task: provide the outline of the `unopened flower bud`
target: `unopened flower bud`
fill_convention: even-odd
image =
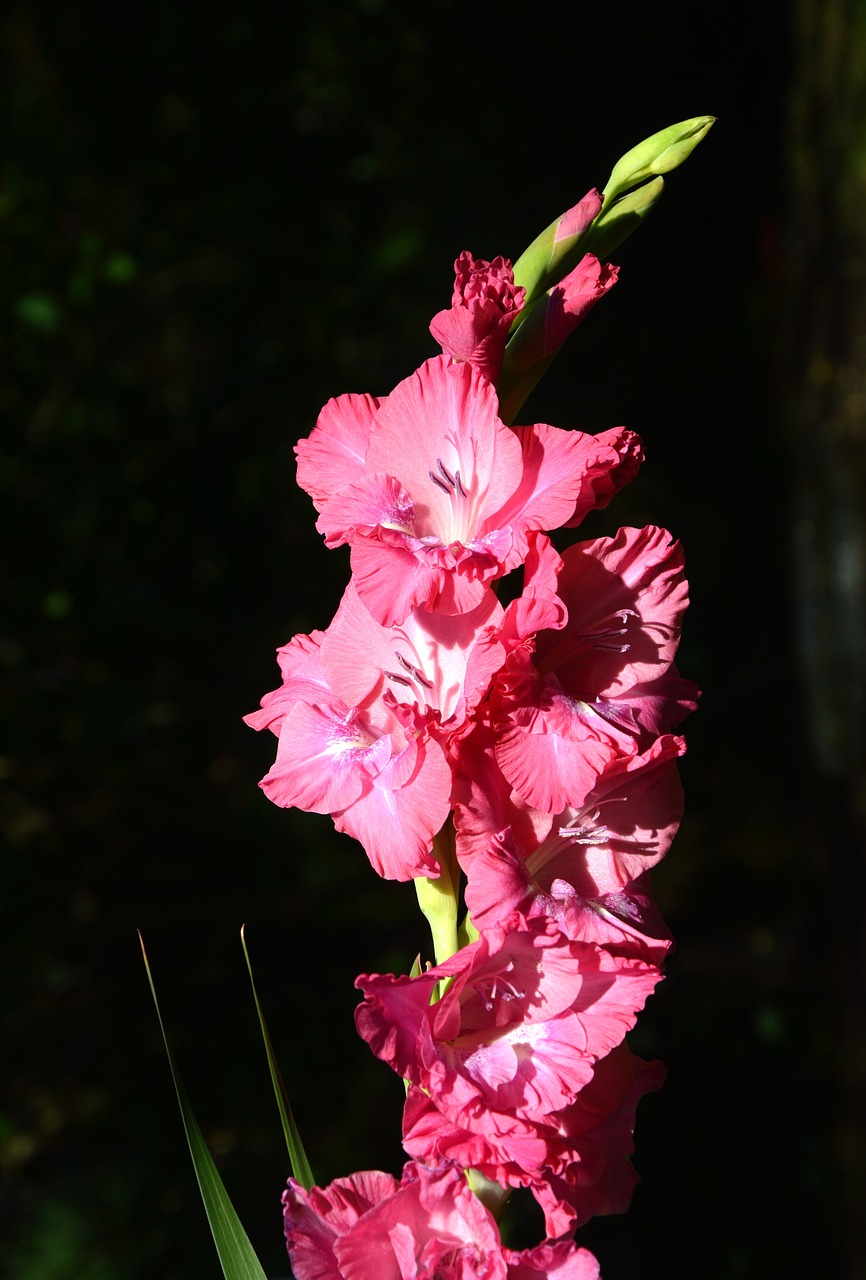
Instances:
[[[608,204],[647,179],[670,172],[684,162],[710,129],[716,118],[710,116],[699,116],[671,126],[651,136],[626,153],[615,165],[603,193]]]

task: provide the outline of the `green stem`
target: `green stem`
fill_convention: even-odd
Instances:
[[[458,938],[458,918],[460,871],[455,854],[455,834],[452,820],[450,816],[433,841],[433,852],[442,867],[440,876],[435,881],[421,876],[414,881],[420,909],[427,919],[431,930],[436,965],[444,962],[460,949]]]
[[[505,1187],[491,1180],[475,1169],[467,1169],[466,1175],[470,1188],[492,1214],[498,1223],[510,1198],[513,1189]]]

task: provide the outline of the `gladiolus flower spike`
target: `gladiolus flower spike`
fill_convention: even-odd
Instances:
[[[573,1237],[590,1216],[626,1210],[637,1176],[630,1161],[637,1101],[663,1081],[664,1067],[633,1056],[625,1039],[659,980],[672,940],[652,898],[651,871],[668,852],[683,812],[677,762],[686,747],[679,725],[697,703],[698,691],[674,666],[688,594],[681,547],[666,530],[649,525],[555,549],[548,534],[576,526],[635,476],[644,453],[636,433],[620,425],[593,434],[537,422],[512,426],[526,396],[565,340],[618,279],[618,268],[602,259],[653,207],[667,174],[688,156],[714,122],[705,115],[655,134],[619,160],[603,193],[593,189],[542,233],[516,262],[459,254],[451,301],[429,325],[441,350],[385,395],[346,394],[327,403],[310,435],[296,445],[298,482],[310,494],[327,547],[349,547],[352,580],[326,629],[294,637],[278,651],[281,681],[246,722],[278,737],[275,761],[260,785],[274,803],[330,815],[337,829],[357,839],[380,877],[414,881],[432,932],[432,953],[402,974],[363,974],[355,1024],[366,1044],[407,1083],[402,1139],[409,1158],[400,1178],[377,1170],[352,1174],[321,1188],[290,1180],[283,1202],[288,1251],[297,1280],[406,1280],[411,1276],[598,1280],[598,1263]],[[548,1239],[519,1254],[502,1246],[497,1221],[512,1194],[529,1191],[542,1207]],[[503,607],[497,587],[519,569],[522,586]]]

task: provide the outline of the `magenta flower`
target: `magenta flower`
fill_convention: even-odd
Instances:
[[[515,647],[495,681],[492,702],[496,760],[505,777],[530,805],[551,814],[583,806],[601,776],[649,747],[655,736],[672,728],[681,694],[667,700],[664,685],[676,651],[687,594],[681,550],[665,531],[651,526],[643,529],[620,529],[615,537],[574,545],[564,554],[556,591],[567,611],[567,620],[529,636]],[[663,714],[669,702],[671,715]]]
[[[469,362],[493,384],[498,381],[505,346],[513,320],[522,308],[526,292],[524,288],[515,286],[511,262],[500,256],[491,262],[473,259],[469,252],[464,251],[455,262],[455,281],[451,308],[439,312],[430,323],[430,331],[445,353],[455,360]]]
[[[661,964],[671,939],[648,893],[644,874],[666,854],[682,815],[682,793],[675,762],[684,749],[683,739],[664,734],[643,754],[624,758],[599,778],[583,805],[552,815],[528,807],[497,768],[490,726],[481,722],[451,749],[460,766],[455,774],[454,801],[458,859],[467,876],[466,901],[474,925],[483,931],[515,910],[528,914],[548,913],[570,938],[595,942],[618,954],[636,955]]]
[[[367,996],[356,1010],[356,1028],[375,1053],[403,1077],[435,1097],[437,1107],[455,1123],[481,1133],[532,1127],[569,1104],[592,1075],[595,1062],[622,1041],[661,975],[656,967],[641,960],[614,957],[595,945],[568,939],[548,917],[526,918],[515,912],[503,925],[495,925],[454,957],[414,978],[389,975],[361,976],[356,983]],[[430,999],[438,980],[451,978],[444,996],[431,1007]]]
[[[642,1095],[660,1088],[667,1072],[660,1062],[637,1059],[623,1043],[595,1065],[592,1077],[568,1107],[550,1115],[532,1129],[519,1125],[481,1132],[459,1124],[441,1110],[436,1099],[412,1084],[408,1091],[404,1113],[403,1146],[415,1159],[430,1163],[451,1159],[506,1187],[528,1187],[544,1211],[546,1232],[552,1237],[568,1235],[595,1215],[625,1212],[638,1178],[630,1160],[636,1109]]]
[[[305,1190],[291,1178],[283,1197],[285,1234],[295,1280],[599,1280],[598,1264],[590,1253],[565,1239],[518,1252],[503,1248],[495,1220],[470,1189],[462,1170],[452,1163],[439,1163],[430,1168],[410,1162],[404,1168],[401,1182],[382,1172],[365,1172],[336,1180],[327,1187]]]
[[[621,471],[624,457],[613,441],[540,424],[511,430],[500,421],[494,387],[470,365],[441,357],[428,361],[381,403],[355,396],[333,401],[308,441],[298,444],[299,478],[321,509],[317,526],[329,546],[350,544],[353,576],[359,595],[374,618],[385,626],[399,624],[416,607],[451,615],[476,609],[490,583],[522,562],[530,530],[558,528],[608,500],[612,485],[607,473]],[[361,445],[367,440],[363,469],[356,464],[352,482],[346,483],[349,456],[359,463]]]
[[[401,880],[438,875],[441,868],[430,852],[433,838],[449,814],[451,775],[442,747],[430,736],[424,719],[416,709],[396,702],[391,694],[350,706],[332,689],[321,654],[326,633],[297,637],[279,652],[283,685],[262,699],[262,709],[244,718],[254,729],[271,728],[279,740],[275,763],[259,785],[276,805],[331,815],[337,829],[360,840],[375,870],[385,878]]]

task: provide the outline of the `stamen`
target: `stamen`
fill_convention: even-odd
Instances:
[[[547,674],[556,670],[558,665],[573,658],[586,648],[622,653],[628,652],[631,646],[629,641],[617,642],[614,638],[627,635],[630,629],[628,623],[632,617],[640,622],[639,614],[631,608],[623,608],[598,619],[595,624],[596,629],[585,631],[563,631],[559,638],[545,655],[539,666],[539,674]],[[620,627],[611,626],[615,622],[620,622]]]
[[[462,498],[467,498],[468,495],[462,483],[459,470],[452,475],[444,465],[441,458],[437,457],[436,462],[439,475],[431,470],[428,473],[432,481],[444,492],[451,496],[455,493]]]
[[[487,1012],[491,1012],[497,999],[507,1002],[516,999],[525,999],[526,991],[520,989],[500,973],[491,979],[487,979],[481,982],[473,984],[473,988]],[[508,970],[513,968],[513,961],[508,964]]]
[[[610,836],[609,829],[605,826],[599,827],[593,832],[589,826],[582,826],[578,828],[562,827],[558,829],[559,838],[567,838],[576,843],[587,845],[597,845],[606,843]]]
[[[396,673],[389,671],[383,671],[383,675],[387,678],[397,683],[406,687],[411,687],[412,681]]]
[[[437,467],[444,480],[449,484],[452,489],[455,488],[455,479],[447,470],[439,457],[437,457]]]
[[[419,668],[410,663],[403,655],[398,652],[395,655],[402,668],[416,681],[429,689],[433,689],[433,684],[424,675]]]
[[[568,839],[576,843],[587,845],[602,845],[612,838],[611,830],[604,824],[600,824],[600,809],[604,804],[627,802],[627,796],[611,796],[598,801],[591,811],[576,816],[572,821],[577,824],[580,817],[579,825],[568,825],[558,829],[559,838]]]
[[[610,615],[608,619],[604,619],[605,622],[619,620],[622,625],[618,628],[609,627],[595,631],[580,633],[578,638],[589,641],[595,641],[593,647],[597,649],[625,653],[631,648],[630,643],[603,643],[617,636],[625,636],[628,632],[628,618],[638,618],[637,612],[631,609],[623,608]]]

